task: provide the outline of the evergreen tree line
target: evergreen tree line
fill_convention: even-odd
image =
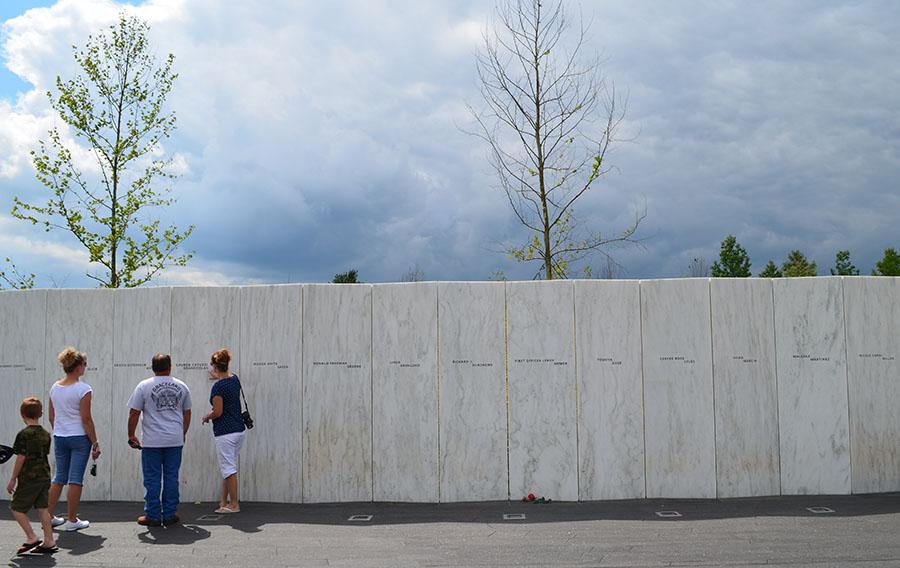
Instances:
[[[713,277],[752,277],[750,260],[746,250],[739,244],[734,236],[728,235],[721,243],[719,259],[710,266],[709,275]],[[818,276],[817,262],[807,258],[800,250],[792,250],[780,268],[771,258],[757,277],[767,278]],[[885,248],[883,257],[876,263],[871,272],[872,276],[900,276],[900,255],[893,247]],[[859,269],[851,262],[849,250],[841,250],[836,253],[834,267],[829,270],[831,275],[855,276],[860,274]]]

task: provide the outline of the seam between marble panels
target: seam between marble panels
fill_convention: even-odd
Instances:
[[[509,385],[509,350],[508,299],[507,292],[508,286],[506,282],[503,283],[504,297],[504,334],[505,356],[505,400],[506,422],[506,444],[507,486],[507,499],[511,499],[511,488],[510,451],[510,426]]]
[[[776,413],[776,432],[778,448],[778,480],[779,486],[777,491],[780,496],[783,492],[782,467],[782,451],[780,435],[781,425],[778,364],[778,339],[776,313],[774,282],[768,278],[772,300],[772,318],[773,356],[775,371],[775,391]]]
[[[305,431],[304,408],[304,377],[305,373],[304,362],[304,319],[305,313],[304,306],[305,286],[300,286],[298,308],[300,312],[299,331],[300,343],[298,356],[299,380],[299,401],[300,427],[299,436],[300,458],[300,487],[298,492],[296,493],[298,502],[303,503],[304,499],[306,484],[306,462],[304,436]]]
[[[711,279],[707,279],[707,292],[709,311],[709,321],[710,341],[709,345],[711,377],[712,399],[713,437],[714,478],[714,496],[719,497],[718,476],[718,440],[716,424],[716,402],[715,373],[715,357],[713,347],[712,296],[712,290]]]
[[[370,499],[375,502],[375,475],[374,444],[374,301],[375,297],[374,290],[374,286],[370,286],[368,291],[370,308],[369,320],[370,322],[370,335],[369,339],[370,353],[369,367],[370,373],[370,437],[370,460],[369,464],[371,491]]]
[[[844,330],[844,337],[845,359],[844,365],[845,377],[845,383],[847,391],[848,429],[847,433],[848,435],[847,441],[849,464],[849,494],[853,494],[853,450],[852,437],[853,423],[851,416],[852,409],[850,401],[850,373],[847,318],[847,304],[844,283],[846,277],[842,276],[839,279],[841,291],[841,299],[842,323]]]
[[[578,383],[579,370],[578,361],[577,326],[577,317],[576,304],[577,302],[575,284],[571,283],[572,288],[573,338],[573,363],[574,371],[573,376],[575,401],[574,399],[575,411],[575,441],[576,445],[575,460],[576,482],[576,500],[581,500],[581,473],[580,450],[580,418],[579,405],[580,401]]]
[[[441,402],[440,381],[441,377],[440,370],[440,318],[439,289],[435,284],[434,288],[435,294],[435,368],[436,392],[437,438],[436,448],[437,458],[437,485],[438,503],[442,502],[441,440]]]
[[[638,282],[639,321],[640,352],[641,361],[641,387],[642,413],[643,429],[642,427],[643,445],[644,473],[644,498],[648,498],[648,481],[647,458],[646,433],[646,412],[645,389],[644,356],[643,325],[643,313],[642,282]]]

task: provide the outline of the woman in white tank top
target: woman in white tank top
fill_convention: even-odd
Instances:
[[[77,510],[82,493],[83,479],[89,455],[96,460],[101,453],[91,413],[92,390],[89,385],[80,381],[80,377],[85,373],[87,362],[85,354],[69,347],[59,354],[58,359],[66,375],[51,386],[50,394],[49,415],[54,438],[54,453],[56,460],[56,472],[49,491],[48,510],[53,517],[52,526],[61,526],[59,530],[72,531],[87,528],[91,523],[77,518]],[[64,485],[68,485],[67,498],[67,519],[55,516],[54,511]]]

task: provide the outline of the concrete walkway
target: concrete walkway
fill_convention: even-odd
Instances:
[[[0,545],[10,566],[198,567],[257,566],[565,566],[900,566],[900,494],[862,496],[765,498],[729,500],[650,500],[615,502],[528,504],[508,502],[427,505],[370,503],[330,505],[293,505],[246,503],[239,515],[213,515],[213,504],[183,504],[181,510],[183,522],[175,527],[147,529],[134,523],[142,508],[140,503],[84,503],[80,514],[93,524],[79,533],[57,533],[60,551],[52,556],[15,556],[15,550],[24,537],[8,511],[8,502],[0,504]],[[807,507],[824,507],[834,512],[811,513]],[[370,520],[348,521],[353,515],[372,515]],[[673,512],[681,516],[661,517],[656,512]],[[504,515],[518,514],[525,518],[504,520]]]

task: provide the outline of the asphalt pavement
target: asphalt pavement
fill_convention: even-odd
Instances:
[[[419,566],[780,566],[791,567],[820,566],[887,567],[900,566],[900,493],[862,496],[816,496],[713,500],[651,500],[534,504],[511,502],[432,504],[360,503],[309,505],[243,503],[240,514],[216,516],[213,503],[181,505],[182,523],[168,528],[148,528],[135,524],[142,503],[82,503],[80,516],[91,521],[90,528],[74,533],[57,533],[60,551],[53,555],[15,555],[23,535],[5,503],[0,504],[0,547],[10,566],[194,567]]]

